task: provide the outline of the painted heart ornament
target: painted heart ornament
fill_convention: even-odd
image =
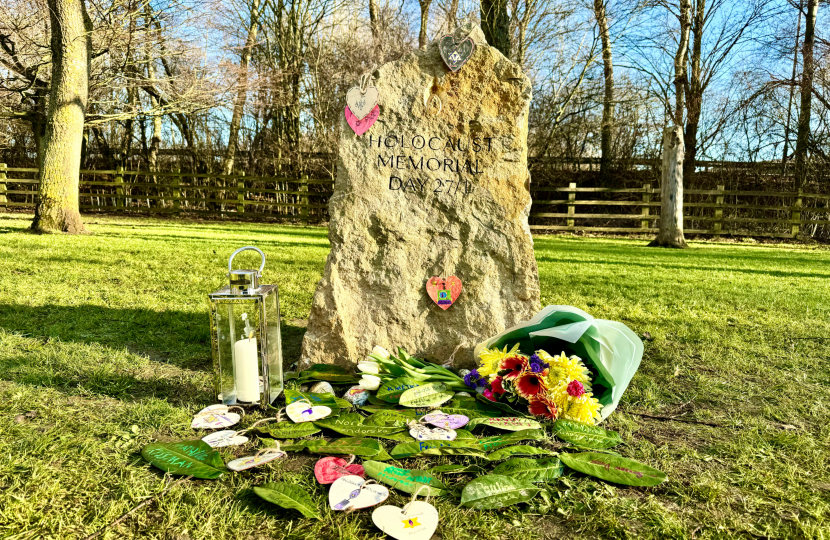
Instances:
[[[377,505],[386,500],[389,496],[388,488],[356,475],[350,475],[339,478],[332,484],[329,493],[329,505],[334,510],[356,510]]]
[[[458,429],[464,426],[469,422],[469,418],[464,415],[449,415],[439,411],[434,411],[422,417],[422,421],[430,424],[434,426],[446,429]]]
[[[451,35],[446,35],[439,40],[439,50],[442,58],[449,69],[453,72],[459,71],[467,61],[471,58],[475,51],[475,44],[470,37],[457,41],[455,37]]]
[[[296,401],[286,406],[285,411],[289,418],[296,423],[309,422],[322,419],[333,413],[330,407],[324,406],[314,406],[306,401]]]
[[[423,424],[411,424],[409,432],[412,437],[419,441],[436,440],[445,440],[450,441],[455,440],[457,433],[452,429],[446,429],[442,427],[437,427],[431,428]]]
[[[238,432],[233,430],[224,430],[222,431],[214,432],[202,438],[203,441],[213,448],[241,445],[245,443],[249,440],[246,436],[238,434]]]
[[[435,276],[430,277],[427,281],[426,286],[426,290],[430,298],[441,308],[445,310],[452,306],[458,298],[462,290],[462,283],[461,279],[454,275],[447,278]]]
[[[232,426],[236,424],[240,421],[241,417],[238,413],[229,412],[229,406],[218,404],[204,408],[195,415],[191,423],[192,429],[219,429]]]
[[[344,459],[338,457],[330,456],[318,460],[314,468],[314,473],[316,478],[319,483],[324,485],[333,483],[344,476],[356,476],[364,478],[366,474],[363,465],[359,464],[349,463]]]
[[[379,95],[376,87],[370,86],[363,90],[359,87],[354,87],[349,90],[346,95],[346,102],[349,109],[357,120],[365,119],[374,109],[378,104],[378,99]]]
[[[439,518],[438,511],[429,503],[422,501],[413,501],[406,505],[403,509],[392,506],[382,506],[374,510],[372,517],[375,526],[388,535],[398,540],[429,540],[437,528]]]
[[[358,119],[351,111],[347,105],[345,109],[345,117],[348,124],[357,136],[361,136],[372,127],[378,118],[380,111],[379,106],[376,105],[372,111],[367,116],[362,119]]]
[[[276,451],[271,452],[238,458],[227,463],[227,467],[232,470],[238,472],[246,470],[287,456],[286,452]]]

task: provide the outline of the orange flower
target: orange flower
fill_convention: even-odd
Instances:
[[[521,374],[514,380],[514,386],[518,395],[525,399],[529,399],[538,394],[546,391],[545,382],[546,372],[540,373],[536,373],[531,371],[527,371]]]
[[[558,415],[558,410],[553,400],[544,394],[540,393],[530,399],[528,409],[530,413],[536,416],[542,416],[551,419],[556,419]]]
[[[527,358],[517,355],[503,359],[500,364],[500,370],[504,371],[505,369],[509,373],[504,374],[502,378],[511,379],[515,378],[528,369],[529,365]]]

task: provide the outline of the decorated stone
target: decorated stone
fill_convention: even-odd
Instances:
[[[378,484],[371,480],[366,480],[359,476],[353,475],[341,477],[332,484],[329,493],[329,505],[334,510],[355,510],[374,506],[386,500],[389,495],[389,490],[384,486]]]
[[[467,61],[471,58],[475,51],[476,45],[470,37],[458,40],[452,35],[444,35],[439,42],[439,50],[442,58],[449,69],[454,72],[459,71]]]
[[[248,437],[243,435],[239,435],[237,431],[231,430],[224,430],[222,431],[214,432],[201,439],[213,448],[241,445],[248,441]]]
[[[285,409],[286,413],[291,420],[296,423],[309,422],[324,418],[332,413],[331,407],[323,406],[314,406],[306,401],[296,401],[287,405]]]
[[[330,484],[342,477],[347,476],[358,476],[363,478],[366,474],[363,465],[349,462],[339,457],[329,456],[321,459],[316,462],[314,469],[314,473],[317,480],[320,484]]]
[[[334,394],[334,390],[332,386],[329,382],[321,381],[314,384],[310,387],[310,393],[325,393]]]
[[[331,247],[323,275],[316,288],[301,352],[300,371],[316,363],[337,364],[353,370],[355,360],[365,358],[376,344],[391,350],[400,345],[415,357],[445,360],[454,355],[454,367],[471,367],[475,362],[472,349],[485,336],[495,335],[535,315],[540,309],[540,288],[528,218],[531,203],[527,157],[528,119],[532,85],[519,66],[488,45],[480,28],[469,26],[462,31],[476,46],[475,53],[458,73],[448,75],[437,42],[377,68],[374,84],[384,101],[383,116],[359,138],[351,128],[373,117],[341,121],[336,182],[329,206]],[[424,289],[429,276],[461,278],[464,292],[450,310],[439,309]],[[435,76],[443,74],[440,86],[448,87],[440,114],[426,108]]]
[[[430,540],[437,527],[439,518],[438,511],[429,503],[422,501],[415,501],[407,504],[403,509],[392,506],[383,506],[375,509],[372,515],[373,522],[381,531],[398,540]]]
[[[362,406],[366,404],[370,395],[369,391],[361,386],[353,386],[346,391],[346,392],[343,396],[344,399],[355,406]]]
[[[461,279],[455,276],[444,278],[436,276],[432,276],[427,280],[426,289],[429,296],[439,307],[445,310],[454,304],[461,292],[462,288],[462,284]]]

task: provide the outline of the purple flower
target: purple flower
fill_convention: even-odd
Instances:
[[[530,363],[530,370],[535,373],[540,373],[550,366],[540,358],[537,354],[533,354],[529,359]]]
[[[482,377],[480,375],[476,368],[464,376],[464,383],[469,387],[474,389],[478,387],[484,387],[486,384],[486,380]]]

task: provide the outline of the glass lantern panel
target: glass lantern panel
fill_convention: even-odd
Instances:
[[[212,307],[214,311],[214,329],[217,349],[216,372],[221,401],[226,404],[247,403],[259,403],[263,385],[260,376],[260,364],[262,339],[260,335],[261,317],[261,302],[259,297],[240,299],[218,299],[213,302]]]
[[[268,404],[272,404],[283,390],[283,366],[280,323],[279,298],[276,286],[273,291],[264,297],[263,303],[266,338],[265,338],[267,373],[269,384]]]

